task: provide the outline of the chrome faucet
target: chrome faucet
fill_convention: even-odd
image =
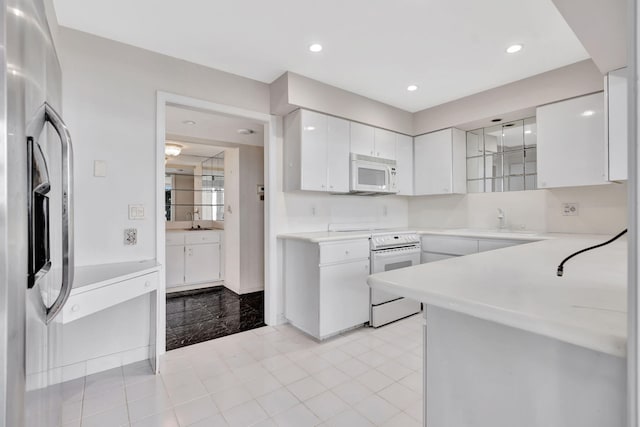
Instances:
[[[189,212],[191,211],[187,212],[186,211],[186,216],[187,220],[191,222],[191,227],[193,230],[194,226],[194,216],[193,212]]]
[[[501,230],[504,228],[505,222],[505,215],[504,211],[500,208],[498,208],[497,211],[497,217],[499,224],[498,229]]]

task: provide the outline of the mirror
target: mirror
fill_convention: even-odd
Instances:
[[[206,157],[190,156],[191,164],[169,165],[165,168],[165,216],[167,221],[188,221],[205,220],[224,221],[224,151],[215,156],[207,158]]]
[[[536,132],[536,121],[533,117],[484,128],[468,131],[466,135],[467,167],[467,189],[468,193],[487,192],[518,191],[537,189]]]

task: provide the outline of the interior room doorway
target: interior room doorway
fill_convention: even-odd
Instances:
[[[167,102],[172,95],[159,95],[158,108],[158,135],[163,137],[163,145],[158,137],[158,155],[162,157],[158,175],[159,190],[158,231],[158,259],[164,259],[165,295],[159,296],[165,324],[158,326],[157,340],[165,342],[165,348],[169,350],[262,326],[269,322],[269,270],[264,261],[269,258],[265,249],[270,245],[268,203],[265,189],[269,176],[269,141],[273,136],[272,117],[262,114],[238,111],[231,115],[227,107],[186,99],[187,102]]]

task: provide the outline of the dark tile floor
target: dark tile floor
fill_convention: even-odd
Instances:
[[[166,322],[167,326],[166,337],[166,349],[170,350],[228,335],[264,326],[264,291],[241,295],[238,295],[222,286],[213,288],[200,290],[179,292],[167,294],[166,305]]]

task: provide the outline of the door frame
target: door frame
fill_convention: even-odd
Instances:
[[[265,296],[264,300],[265,324],[274,325],[278,323],[278,307],[277,256],[276,203],[278,142],[282,140],[282,118],[277,116],[172,93],[157,90],[156,130],[156,257],[160,267],[159,285],[156,304],[157,310],[156,317],[156,356],[166,352],[166,315],[165,244],[164,190],[165,184],[165,155],[164,150],[166,134],[166,106],[170,105],[196,109],[237,118],[248,119],[260,122],[264,127],[264,179],[265,191],[264,228],[264,276]]]

